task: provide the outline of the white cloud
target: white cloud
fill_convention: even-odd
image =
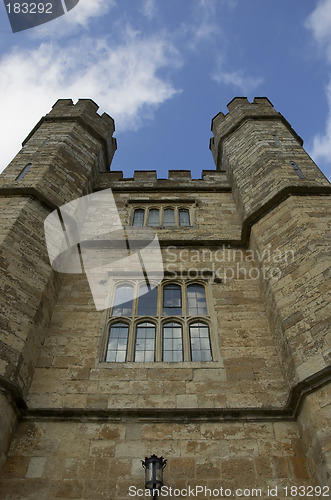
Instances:
[[[88,31],[89,25],[94,18],[103,17],[116,5],[116,0],[80,0],[76,6],[64,15],[47,23],[41,25],[29,31],[29,35],[34,39],[48,38],[57,39],[80,32],[82,28]]]
[[[217,82],[221,84],[231,85],[239,89],[245,96],[251,92],[261,85],[264,81],[262,77],[254,77],[245,75],[242,70],[230,71],[226,71],[224,68],[224,63],[222,58],[219,58],[217,68],[212,75],[212,78]]]
[[[227,38],[223,28],[224,20],[226,11],[233,11],[238,5],[238,0],[198,0],[193,6],[190,20],[182,25],[182,33],[185,37],[188,47],[194,51],[198,51],[202,45],[208,43],[209,47],[214,49],[210,52],[212,57],[217,54],[215,62],[215,69],[211,75],[211,78],[219,83],[231,85],[246,95],[263,83],[263,78],[248,76],[241,70],[229,71],[225,70],[225,59],[229,44],[229,39]]]
[[[91,18],[98,17],[105,15],[115,4],[115,0],[80,0],[78,4],[70,11],[66,15],[65,19],[69,22],[86,26],[91,19]]]
[[[331,64],[331,0],[321,0],[306,21],[305,26],[311,30],[314,40],[318,45],[318,47],[323,49],[322,53],[328,64]],[[331,74],[330,76],[330,80],[325,90],[328,106],[328,114],[324,133],[317,134],[313,139],[313,145],[310,154],[316,161],[325,162],[326,164],[324,170],[331,174],[331,108]]]
[[[313,144],[311,152],[311,155],[317,162],[321,160],[321,161],[326,160],[330,163],[331,155],[331,80],[328,85],[326,90],[328,102],[329,110],[325,129],[325,133],[316,135],[313,139]],[[331,174],[330,164],[328,170]]]
[[[193,2],[188,2],[188,14],[184,22],[181,22],[177,35],[184,45],[186,47],[193,51],[199,51],[202,44],[215,40],[222,30],[220,24],[216,19],[217,0],[201,0]]]
[[[150,19],[151,19],[155,16],[156,12],[156,5],[155,0],[144,0],[143,5],[142,11],[145,16]]]
[[[127,42],[121,45],[112,46],[104,39],[87,39],[75,40],[75,44],[62,48],[56,43],[44,43],[34,50],[17,50],[0,60],[0,73],[2,77],[0,83],[1,129],[3,148],[1,154],[2,169],[20,149],[20,143],[43,114],[47,113],[58,98],[91,98],[99,104],[101,112],[106,110],[115,120],[117,129],[136,129],[153,116],[153,111],[165,101],[171,98],[178,92],[168,80],[159,76],[160,71],[180,64],[179,56],[173,46],[163,37],[142,38],[128,30],[126,34]]]
[[[330,51],[331,39],[331,0],[321,0],[318,4],[314,11],[311,13],[306,22],[306,27],[310,29],[313,33],[315,40],[322,44],[329,45],[328,50],[328,54],[331,55]]]
[[[190,27],[192,40],[191,43],[194,48],[201,42],[206,41],[212,41],[222,34],[223,29],[222,24],[222,20],[225,12],[234,10],[237,6],[238,0],[200,0],[194,5],[193,14],[193,21]],[[223,38],[224,43],[226,43],[224,36]],[[219,45],[217,50],[220,50]]]

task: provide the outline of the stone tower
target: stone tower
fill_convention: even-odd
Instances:
[[[280,498],[326,494],[330,485],[330,368],[327,343],[329,294],[328,275],[329,264],[328,229],[330,185],[303,148],[301,139],[267,98],[255,98],[253,104],[244,98],[236,98],[228,104],[229,114],[219,113],[212,121],[213,138],[210,144],[217,170],[203,170],[201,179],[191,179],[190,170],[169,170],[169,179],[157,179],[156,171],[136,171],[132,180],[109,168],[116,146],[113,120],[107,115],[98,116],[96,104],[89,100],[59,100],[23,143],[23,148],[0,177],[1,230],[0,437],[0,491],[2,499],[124,499],[141,496],[145,481],[141,460],[155,453],[168,459],[164,474],[164,493],[171,498],[194,495],[200,498],[241,497]],[[164,278],[152,291],[131,275],[109,278],[109,309],[96,310],[86,275],[54,272],[49,262],[44,233],[44,221],[51,212],[76,199],[111,188],[123,228],[143,231],[145,225],[155,229],[163,256]]]

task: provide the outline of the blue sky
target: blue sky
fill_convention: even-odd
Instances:
[[[220,111],[227,112],[226,104],[235,96],[267,96],[304,140],[304,147],[327,176],[331,178],[331,0],[80,0],[79,4],[67,14],[39,27],[13,34],[2,1],[0,5],[0,70],[1,142],[0,171],[18,151],[23,140],[41,116],[47,113],[58,98],[90,98],[98,103],[101,112],[108,112],[115,119],[118,148],[111,169],[123,170],[126,177],[131,177],[135,169],[157,170],[159,178],[166,177],[169,169],[191,169],[194,178],[200,178],[201,170],[215,168],[209,148],[211,119]]]

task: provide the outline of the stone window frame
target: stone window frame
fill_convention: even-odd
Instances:
[[[129,224],[134,227],[142,227],[140,226],[133,226],[135,210],[144,210],[143,226],[148,227],[155,227],[161,229],[178,228],[182,229],[187,228],[191,228],[195,226],[195,214],[196,204],[195,200],[185,201],[169,201],[160,203],[152,201],[148,202],[144,201],[141,202],[136,200],[135,202],[130,202]],[[148,226],[148,220],[149,212],[154,209],[159,210],[159,224]],[[173,226],[164,224],[164,211],[168,209],[174,209],[174,217],[175,221]],[[190,225],[180,225],[179,214],[180,210],[187,210],[189,214]]]
[[[212,305],[212,296],[210,287],[211,283],[205,279],[164,279],[157,287],[158,291],[157,296],[157,316],[138,316],[138,301],[139,297],[134,298],[133,303],[131,316],[112,316],[112,307],[108,309],[103,317],[103,333],[99,353],[99,363],[106,367],[132,366],[137,367],[146,366],[155,366],[162,362],[162,366],[177,367],[193,366],[200,367],[210,367],[222,361],[219,354],[215,316]],[[156,329],[155,354],[154,361],[142,362],[134,361],[135,345],[135,334],[137,325],[146,322],[154,324]],[[163,329],[164,324],[172,322],[180,323],[182,327],[183,337],[183,361],[163,361],[162,357]],[[127,349],[126,362],[106,361],[109,333],[110,327],[117,323],[126,323],[129,327],[129,339]],[[209,331],[209,337],[212,359],[209,361],[191,361],[191,349],[189,329],[191,325],[197,322],[207,324]],[[163,303],[163,287],[170,284],[176,284],[181,287],[183,308],[182,315],[164,315],[162,307]],[[207,315],[188,315],[187,304],[187,287],[190,285],[204,285],[207,308]],[[117,287],[125,284],[134,286],[136,296],[138,288],[142,285],[147,285],[143,281],[129,280],[122,280],[114,281],[111,294],[111,303],[113,303]]]

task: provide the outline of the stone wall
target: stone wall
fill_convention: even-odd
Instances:
[[[3,296],[0,419],[0,466],[5,459],[14,427],[18,424],[0,480],[0,497],[9,500],[129,498],[129,486],[143,488],[145,482],[140,460],[153,453],[166,457],[165,486],[174,488],[201,487],[227,490],[233,498],[241,498],[246,487],[246,497],[281,498],[311,497],[309,487],[330,485],[329,419],[327,330],[328,278],[326,237],[330,186],[302,148],[302,141],[265,97],[251,104],[245,99],[236,99],[229,104],[229,115],[219,114],[213,121],[214,139],[211,144],[217,171],[203,171],[201,179],[192,179],[189,170],[169,171],[168,179],[156,179],[156,172],[136,171],[132,179],[124,179],[122,172],[106,172],[117,144],[112,137],[114,126],[111,117],[96,115],[97,106],[91,101],[59,101],[26,139],[22,150],[1,177],[0,201],[3,211],[1,262],[4,279]],[[42,227],[45,217],[55,208],[87,193],[112,188],[122,225],[131,226],[134,207],[189,205],[192,218],[190,227],[156,227],[163,257],[165,280],[187,283],[201,281],[206,287],[213,355],[213,362],[106,363],[104,354],[110,311],[96,311],[86,275],[56,274],[48,263]],[[29,161],[33,166],[20,182],[16,178]],[[299,178],[290,163],[293,159],[302,170],[305,178]],[[215,498],[208,489],[196,495],[201,498]]]
[[[0,453],[0,467],[1,469],[6,460],[8,451],[10,447],[13,430],[15,429],[17,422],[18,415],[15,408],[15,404],[12,403],[11,398],[4,394],[0,393]]]
[[[309,469],[295,422],[255,423],[244,422],[224,423],[202,422],[190,423],[154,421],[149,422],[127,418],[122,422],[95,423],[59,422],[22,422],[15,436],[0,484],[0,491],[2,500],[50,499],[118,499],[139,498],[133,493],[144,488],[144,472],[140,461],[153,453],[164,456],[168,461],[164,474],[164,483],[169,498],[185,498],[185,493],[178,496],[178,490],[199,487],[196,497],[209,499],[219,497],[242,498],[244,489],[248,498],[269,498],[268,489],[272,491],[275,498],[287,498],[285,487],[297,486],[306,487],[316,485]],[[215,495],[211,492],[222,489],[224,493]]]
[[[279,205],[278,209],[269,213],[252,227],[252,240],[261,253],[266,247],[270,248],[271,255],[277,256],[277,250],[288,254],[288,259],[281,259],[277,264],[281,270],[280,280],[264,280],[263,285],[269,319],[274,335],[286,377],[292,385],[326,368],[329,364],[329,347],[327,338],[329,331],[329,302],[330,298],[328,282],[329,272],[329,246],[326,238],[328,221],[330,217],[329,198],[325,196],[304,196],[296,197],[292,196]]]
[[[1,217],[0,242],[1,293],[0,298],[0,348],[1,352],[0,369],[0,387],[5,389],[9,386],[16,403],[23,406],[32,378],[60,286],[59,274],[55,274],[50,265],[44,238],[44,221],[48,214],[59,206],[90,191],[94,180],[100,169],[105,170],[106,162],[110,163],[116,144],[112,137],[114,129],[113,120],[107,115],[100,116],[96,113],[98,106],[90,100],[81,100],[74,106],[71,100],[57,101],[50,113],[40,121],[25,141],[22,149],[0,176],[0,203]],[[0,440],[0,456],[6,452],[7,442]]]
[[[305,399],[298,419],[298,423],[301,439],[306,453],[308,466],[317,480],[319,484],[324,485],[330,484],[331,458],[331,449],[330,444],[331,438],[330,421],[331,395],[330,386],[329,384]]]
[[[29,395],[29,407],[134,408],[226,407],[232,408],[249,407],[282,407],[286,402],[288,395],[268,322],[258,280],[245,279],[244,268],[252,269],[252,263],[239,261],[227,263],[227,269],[236,269],[237,263],[241,266],[241,274],[225,283],[210,283],[213,330],[217,352],[213,363],[196,363],[140,363],[105,363],[100,357],[100,346],[108,334],[104,327],[106,322],[104,312],[96,312],[86,278],[82,275],[65,276],[59,297],[41,353]],[[188,252],[188,262],[183,263],[188,270],[192,265],[212,270],[212,262],[193,263]],[[198,255],[192,250],[192,259]],[[164,258],[166,268],[166,252]],[[183,252],[182,247],[177,253]]]

